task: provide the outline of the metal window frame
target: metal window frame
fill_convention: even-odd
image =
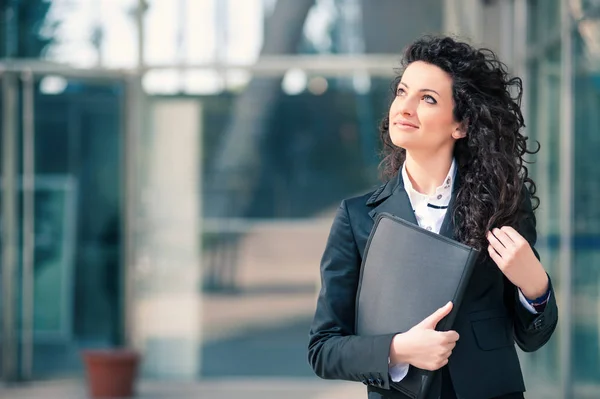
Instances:
[[[560,193],[559,215],[560,237],[560,285],[562,305],[559,342],[559,350],[562,368],[561,379],[562,390],[564,399],[573,397],[572,349],[572,332],[573,324],[572,311],[573,307],[572,300],[572,278],[573,256],[572,240],[573,228],[573,197],[574,183],[573,179],[574,149],[574,122],[573,97],[574,91],[573,76],[573,23],[568,1],[564,0],[560,2],[561,8],[561,100],[560,141],[559,155],[560,161],[559,175]]]
[[[4,112],[2,124],[2,149],[3,153],[2,166],[2,189],[1,193],[2,211],[2,277],[1,281],[2,309],[2,380],[11,381],[16,379],[18,373],[16,361],[18,347],[16,307],[17,292],[18,232],[18,224],[17,167],[17,123],[16,118],[18,106],[18,90],[17,79],[14,74],[2,74],[2,92],[3,100],[2,107]]]
[[[0,71],[11,72],[20,72],[29,69],[33,74],[61,75],[65,74],[73,77],[92,78],[120,78],[136,76],[142,76],[151,71],[171,70],[183,72],[194,71],[216,71],[222,73],[230,71],[244,71],[256,76],[281,76],[291,69],[300,69],[308,73],[319,74],[330,76],[351,76],[355,73],[365,71],[374,76],[386,77],[395,75],[397,70],[400,66],[401,54],[350,54],[324,55],[269,55],[261,56],[254,64],[213,62],[199,63],[171,63],[147,65],[131,68],[120,68],[114,69],[102,67],[79,68],[66,64],[45,61],[37,59],[0,60]]]

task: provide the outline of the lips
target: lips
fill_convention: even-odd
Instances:
[[[418,128],[418,126],[412,123],[405,120],[400,120],[398,121],[394,121],[394,125],[397,125],[405,127]]]

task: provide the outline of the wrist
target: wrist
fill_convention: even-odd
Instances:
[[[522,287],[518,287],[522,290],[521,291],[525,297],[529,302],[535,301],[539,298],[546,296],[548,294],[549,286],[549,282],[547,274],[544,271],[543,277],[541,277],[536,281]]]
[[[407,351],[408,345],[406,341],[406,337],[405,333],[396,334],[392,340],[390,350],[390,365],[393,365],[401,363],[409,364],[409,357]]]

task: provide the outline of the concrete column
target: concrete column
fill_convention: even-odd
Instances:
[[[443,28],[445,33],[452,35],[458,35],[462,38],[477,43],[483,41],[483,31],[485,28],[485,22],[483,16],[483,6],[481,0],[443,0],[444,11],[443,22]]]
[[[142,373],[144,377],[161,378],[195,379],[200,371],[201,323],[201,213],[200,181],[201,177],[201,107],[197,100],[153,100],[148,109],[150,131],[143,149],[140,180],[141,192],[136,243],[136,257],[132,287],[132,342],[143,354]]]

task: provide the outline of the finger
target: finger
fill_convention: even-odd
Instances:
[[[501,229],[495,227],[492,231],[493,235],[507,248],[514,246],[514,242],[513,241],[507,233]]]
[[[453,305],[450,301],[447,304],[440,308],[436,310],[436,311],[426,318],[420,323],[417,325],[423,328],[434,329],[439,321],[447,315],[451,310]]]
[[[493,229],[495,230],[488,231],[486,235],[486,237],[490,243],[494,245],[499,250],[506,248],[506,245],[502,242],[498,236],[495,231],[497,229]]]
[[[440,320],[444,318],[445,316],[449,314],[453,306],[452,302],[448,302],[447,304],[437,310],[421,322],[420,325],[433,329],[436,327]]]
[[[431,372],[432,371],[438,370],[448,364],[448,359],[447,357],[445,358],[441,358],[433,363],[433,364],[430,368]]]
[[[497,233],[501,230],[494,228],[488,232],[488,241],[497,243],[499,245],[498,249],[501,249],[501,247],[506,247],[505,243],[502,241],[501,236]]]
[[[498,254],[500,256],[502,256],[502,252],[506,251],[506,248],[498,239],[492,232],[488,232],[487,237],[488,240],[490,244],[495,250]]]
[[[442,361],[440,363],[439,367],[436,369],[439,369],[443,367],[448,364],[448,358],[447,358]]]
[[[447,358],[443,358],[440,356],[441,357],[437,357],[433,360],[427,365],[423,368],[430,371],[434,371],[438,370],[443,367],[448,363],[448,359]]]
[[[459,340],[460,336],[459,335],[456,331],[451,331],[453,330],[449,331],[440,332],[442,335],[445,341],[449,343],[453,343]]]
[[[489,246],[488,247],[488,252],[490,256],[490,257],[499,267],[503,265],[503,260],[501,256],[500,255],[492,245],[491,245]]]
[[[513,242],[517,244],[526,241],[524,237],[518,233],[515,229],[509,226],[502,226],[500,230],[506,234]]]

